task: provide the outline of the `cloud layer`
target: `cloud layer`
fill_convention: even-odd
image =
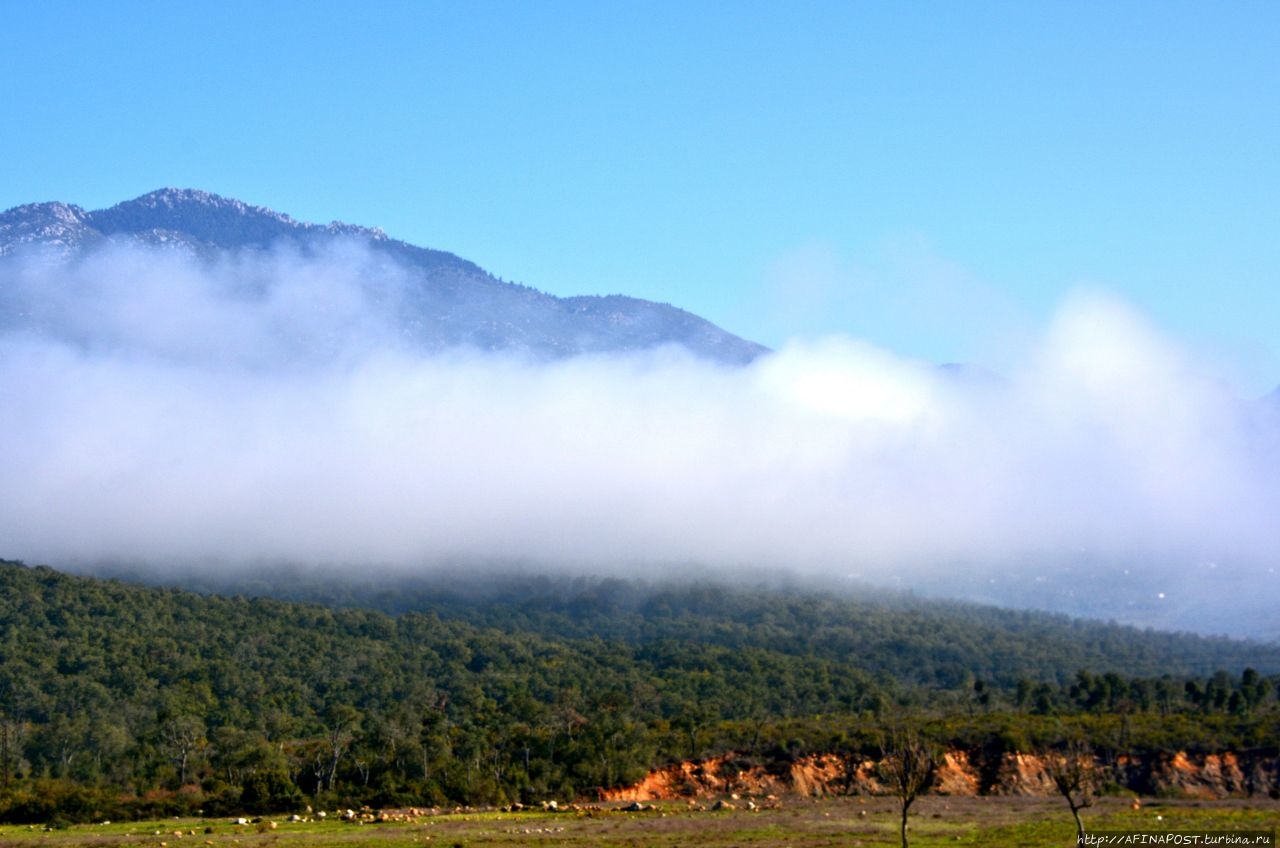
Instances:
[[[404,279],[349,245],[309,260],[284,252],[209,266],[176,255],[115,249],[74,264],[8,263],[0,272],[0,472],[6,482],[0,518],[0,555],[53,563],[131,562],[157,567],[218,563],[221,569],[279,561],[417,569],[457,563],[510,563],[607,573],[694,563],[714,569],[771,568],[927,585],[960,564],[1069,560],[1079,556],[1159,564],[1227,560],[1263,570],[1273,565],[1280,541],[1277,421],[1258,405],[1239,401],[1129,307],[1098,294],[1069,298],[1019,371],[999,376],[905,359],[847,338],[796,342],[742,370],[708,364],[673,349],[545,363],[462,350],[427,356],[400,338],[394,317]]]

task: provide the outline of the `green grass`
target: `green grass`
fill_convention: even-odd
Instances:
[[[172,820],[159,822],[82,825],[53,830],[23,826],[0,826],[0,844],[9,848],[175,848],[499,848],[803,848],[898,845],[897,812],[893,799],[856,797],[813,801],[790,798],[777,809],[712,812],[691,810],[685,804],[669,803],[645,812],[629,813],[614,809],[589,809],[560,812],[476,812],[435,816],[408,823],[352,824],[331,820],[320,822],[236,825],[227,820]],[[974,846],[1044,848],[1074,845],[1074,826],[1065,804],[1056,799],[928,797],[913,806],[910,831],[911,846]],[[1136,811],[1123,799],[1106,799],[1084,813],[1090,829],[1147,830],[1217,830],[1272,829],[1280,822],[1280,803],[1273,801],[1149,801]]]

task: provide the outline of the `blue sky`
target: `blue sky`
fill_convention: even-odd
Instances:
[[[771,3],[158,3],[5,3],[0,49],[5,131],[0,134],[0,208],[54,198],[97,209],[165,185],[206,189],[321,223],[336,219],[383,228],[395,238],[455,252],[503,277],[558,294],[622,292],[679,305],[764,344],[839,332],[907,356],[1008,368],[1071,290],[1086,287],[1122,296],[1243,394],[1261,394],[1280,380],[1280,4],[1159,2]]]

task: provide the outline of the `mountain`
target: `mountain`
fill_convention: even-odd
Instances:
[[[0,213],[0,262],[36,251],[69,261],[107,245],[137,245],[181,250],[206,261],[285,247],[309,257],[344,241],[359,244],[409,278],[398,316],[402,334],[427,351],[465,345],[479,350],[520,352],[540,358],[557,358],[579,354],[643,350],[677,344],[701,357],[727,364],[746,364],[768,350],[762,346],[735,336],[701,318],[673,306],[620,295],[557,297],[498,279],[477,265],[447,252],[420,247],[390,238],[380,230],[335,222],[327,225],[300,222],[285,214],[202,191],[165,188],[96,212],[61,202],[32,203]]]

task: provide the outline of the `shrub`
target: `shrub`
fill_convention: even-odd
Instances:
[[[303,798],[300,791],[287,774],[280,771],[265,770],[256,772],[245,781],[240,794],[239,802],[245,812],[255,814],[263,814],[275,812],[291,812],[301,809],[303,805]]]

